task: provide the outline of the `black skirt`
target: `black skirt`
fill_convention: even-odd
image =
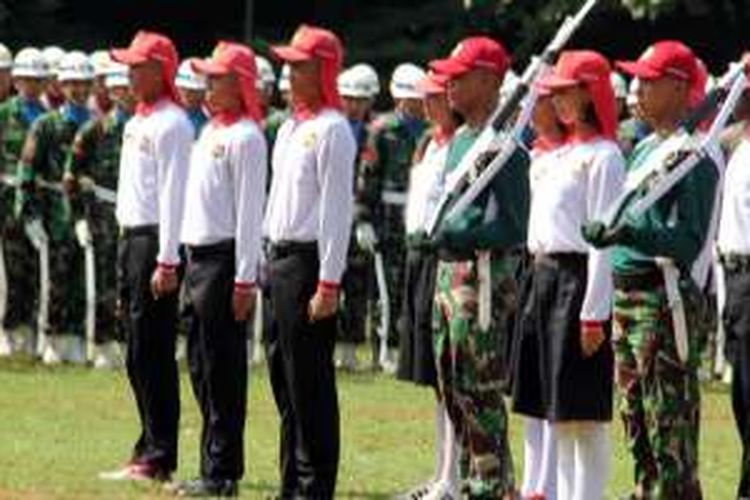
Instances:
[[[614,359],[608,323],[606,328],[607,339],[596,353],[588,358],[584,357],[581,349],[579,316],[585,294],[587,278],[587,256],[580,254],[556,254],[536,259],[528,269],[523,281],[520,306],[515,329],[511,359],[513,412],[557,422],[583,420],[608,421],[612,420],[613,368]]]
[[[405,269],[404,296],[400,325],[399,364],[397,374],[398,379],[421,385],[436,386],[436,370],[434,354],[432,326],[434,296],[437,266],[437,257],[433,252],[417,249],[408,249]]]

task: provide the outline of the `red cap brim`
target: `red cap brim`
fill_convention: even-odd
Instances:
[[[440,74],[446,75],[450,77],[458,77],[468,72],[472,69],[465,64],[453,58],[448,58],[432,61],[429,65],[431,69]]]
[[[616,62],[616,68],[617,68],[628,75],[642,79],[649,80],[657,79],[661,76],[658,71],[655,70],[645,64],[637,61],[620,61]]]
[[[271,48],[271,54],[278,59],[290,63],[307,61],[313,59],[313,56],[303,51],[291,46],[277,46]]]
[[[199,60],[191,62],[192,69],[198,73],[215,76],[222,76],[231,73],[231,69],[225,65],[214,61],[208,60]]]
[[[128,48],[123,49],[110,49],[110,56],[115,62],[127,65],[135,65],[147,62],[149,58],[143,54],[132,50]]]
[[[576,80],[565,78],[552,74],[540,80],[539,86],[548,90],[552,90],[572,87],[580,84],[580,82]]]

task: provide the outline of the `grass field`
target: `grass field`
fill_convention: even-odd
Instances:
[[[60,499],[123,498],[167,497],[158,487],[145,484],[113,484],[97,480],[98,471],[118,466],[126,458],[137,431],[135,411],[124,372],[97,371],[71,367],[47,368],[22,360],[0,361],[0,498]],[[343,443],[337,496],[341,498],[384,499],[415,484],[430,475],[432,466],[433,398],[429,391],[398,382],[384,376],[364,373],[339,375]],[[709,500],[732,500],[738,472],[739,444],[735,434],[727,392],[724,388],[711,386],[704,389],[701,463],[705,497]],[[247,498],[269,498],[276,492],[277,420],[265,369],[254,369],[252,374],[246,440],[246,475],[242,485],[242,497]],[[199,420],[187,379],[183,372],[182,384],[183,406],[180,435],[181,440],[179,478],[190,478],[196,474]],[[613,468],[607,498],[613,498],[629,489],[631,475],[630,462],[623,443],[620,423],[613,425]],[[518,478],[521,464],[519,421],[515,419],[511,431]]]

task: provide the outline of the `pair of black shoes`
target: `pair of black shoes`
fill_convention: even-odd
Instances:
[[[193,480],[185,481],[178,484],[173,487],[173,492],[176,496],[185,497],[238,497],[238,482],[234,480],[200,478]]]

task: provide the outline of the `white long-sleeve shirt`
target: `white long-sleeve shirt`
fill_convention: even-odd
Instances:
[[[450,144],[450,140],[440,145],[435,141],[431,139],[425,150],[422,160],[411,167],[407,203],[405,211],[405,229],[407,234],[412,234],[421,231],[426,231],[432,215],[436,209],[443,192],[445,179],[445,164]]]
[[[190,153],[193,141],[193,129],[185,113],[180,107],[168,100],[162,100],[147,114],[137,114],[125,125],[120,163],[116,215],[119,225],[126,228],[148,225],[159,225],[159,246],[157,261],[164,264],[173,265],[179,263],[178,246],[183,213],[185,189]]]
[[[181,233],[181,241],[188,245],[208,245],[231,239],[235,241],[236,267],[235,282],[240,283],[252,283],[256,281],[258,264],[261,251],[261,234],[266,183],[267,147],[263,134],[252,120],[244,119],[229,125],[209,122],[202,131],[192,151],[186,192],[187,199]]]
[[[745,138],[736,149],[729,162],[725,172],[722,207],[718,235],[718,245],[721,252],[725,254],[730,253],[750,255],[750,139]]]
[[[319,280],[323,282],[339,283],[345,268],[353,215],[353,169],[356,152],[356,143],[349,124],[343,115],[337,111],[328,109],[321,112],[313,118],[300,121],[292,117],[283,124],[278,133],[272,156],[272,183],[264,224],[264,232],[272,243],[285,242],[317,242],[320,262]]]
[[[601,220],[605,212],[621,191],[625,180],[625,162],[616,144],[606,140],[595,140],[590,142],[578,144],[569,144],[535,158],[530,171],[531,193],[531,206],[528,237],[529,252],[542,254],[574,252],[588,255],[586,290],[580,316],[583,321],[603,321],[610,318],[613,289],[611,269],[607,251],[596,250],[585,242],[580,231],[587,221]]]

